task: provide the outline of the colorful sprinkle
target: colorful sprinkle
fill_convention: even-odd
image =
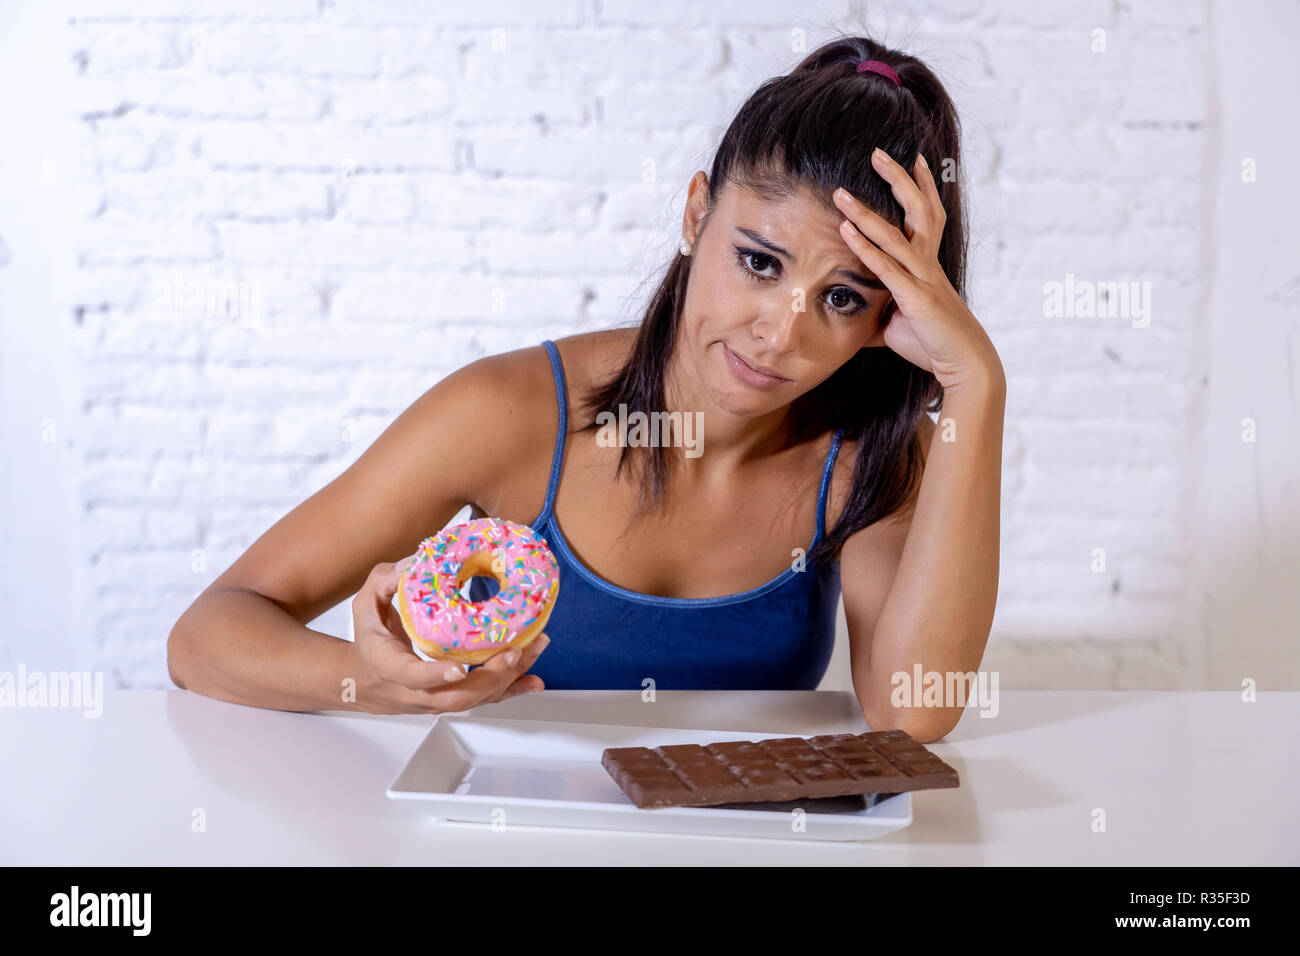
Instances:
[[[406,596],[413,609],[419,607],[423,613],[411,615],[419,638],[438,645],[440,634],[460,633],[463,641],[453,641],[452,646],[475,650],[513,641],[523,631],[536,622],[544,608],[558,593],[558,565],[544,539],[533,529],[501,519],[486,518],[469,521],[422,540],[407,578]],[[504,579],[497,594],[481,603],[467,600],[459,593],[467,579],[461,572],[470,558],[479,552],[487,552],[494,572]]]

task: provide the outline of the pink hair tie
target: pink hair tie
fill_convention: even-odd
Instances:
[[[901,87],[901,83],[898,75],[892,68],[882,62],[873,60],[863,60],[857,64],[856,72],[859,73],[870,71],[884,76],[892,81],[896,87]]]

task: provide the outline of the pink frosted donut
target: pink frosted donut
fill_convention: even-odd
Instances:
[[[524,648],[542,631],[557,597],[559,584],[557,563],[545,540],[529,527],[506,520],[487,517],[452,526],[422,541],[412,564],[405,573],[398,589],[398,606],[406,632],[415,645],[431,657],[476,665],[511,647]],[[495,577],[501,586],[496,596],[481,602],[470,601],[459,593],[465,582],[477,574]]]

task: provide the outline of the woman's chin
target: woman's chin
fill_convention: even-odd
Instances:
[[[751,417],[768,411],[770,401],[755,391],[738,384],[733,379],[722,383],[714,383],[710,388],[710,394],[715,405],[728,413],[741,417]]]

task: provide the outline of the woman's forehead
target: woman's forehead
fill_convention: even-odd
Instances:
[[[738,185],[725,192],[720,205],[723,219],[736,228],[752,230],[771,238],[777,237],[806,246],[843,252],[846,247],[839,233],[839,224],[844,216],[829,197],[820,202],[809,189],[801,187],[786,195],[767,195],[748,186]]]
[[[720,199],[720,206],[727,208],[733,219],[763,216],[775,221],[798,222],[811,218],[827,221],[834,233],[839,230],[840,220],[844,219],[830,193],[820,196],[807,186],[793,184],[782,190],[763,190],[740,183],[730,183]]]

